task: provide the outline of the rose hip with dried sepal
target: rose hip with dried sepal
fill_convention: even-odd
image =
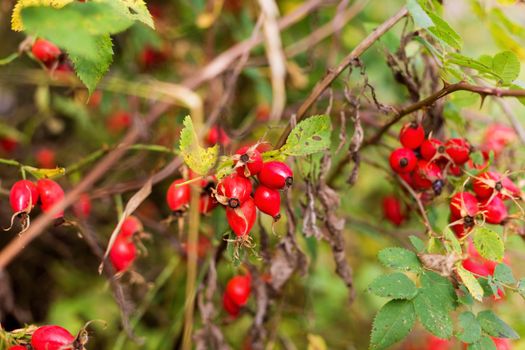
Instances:
[[[242,175],[235,173],[221,179],[217,185],[216,196],[217,200],[222,204],[227,206],[233,209],[243,205],[250,197],[252,190],[252,185],[249,179],[248,179]]]
[[[508,216],[508,212],[504,202],[500,197],[495,196],[490,199],[486,199],[480,202],[480,208],[485,218],[486,222],[493,224],[503,224]]]
[[[262,168],[258,176],[260,183],[265,186],[273,189],[282,190],[292,186],[293,182],[293,172],[289,166],[283,162],[277,161],[270,161],[264,163]]]
[[[460,138],[449,139],[445,144],[446,152],[448,155],[456,165],[461,165],[467,162],[469,159],[471,148],[470,144],[464,139]]]
[[[415,149],[421,146],[424,140],[425,136],[425,132],[422,126],[418,123],[414,121],[404,125],[401,130],[399,135],[399,139],[404,148]]]
[[[392,152],[389,158],[389,162],[391,167],[395,172],[400,174],[405,173],[409,173],[413,171],[416,167],[417,163],[417,157],[411,149],[405,148],[398,148]]]
[[[420,149],[420,153],[422,158],[427,161],[440,160],[445,158],[445,147],[443,143],[439,140],[434,138],[430,138],[422,142]]]
[[[33,207],[37,204],[39,198],[39,194],[37,186],[32,182],[28,180],[19,180],[11,187],[10,194],[10,204],[13,212],[18,213],[22,212],[29,213]]]
[[[226,215],[229,225],[234,233],[238,237],[243,237],[249,234],[255,222],[256,218],[256,209],[254,201],[251,197],[239,207],[235,208],[227,207],[226,210]]]
[[[62,327],[54,325],[48,325],[40,327],[33,332],[31,339],[31,345],[34,350],[46,350],[81,349],[83,348],[75,345],[75,337],[69,331]]]
[[[466,216],[475,217],[479,212],[479,205],[478,201],[475,196],[468,192],[458,192],[452,196],[449,207],[451,214],[456,217],[462,218]]]
[[[426,190],[432,188],[437,196],[441,193],[444,183],[443,176],[441,170],[438,165],[433,162],[429,162],[422,160],[418,160],[416,168],[414,171],[412,176],[414,188],[420,190]]]
[[[166,200],[168,205],[172,212],[181,212],[185,210],[188,205],[190,201],[191,193],[189,184],[185,184],[186,181],[183,179],[174,180],[168,189],[166,196]]]
[[[234,165],[238,166],[236,170],[238,174],[246,177],[253,176],[257,175],[261,171],[263,166],[263,162],[261,154],[257,149],[257,145],[252,146],[245,146],[239,149],[236,153],[234,160]]]
[[[504,199],[517,198],[521,198],[521,190],[507,177],[492,171],[487,171],[475,177],[473,183],[473,190],[479,198],[488,198],[492,196],[494,192],[497,192],[498,196]]]

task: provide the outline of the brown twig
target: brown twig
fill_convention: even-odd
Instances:
[[[404,7],[394,15],[385,21],[352,50],[352,52],[345,57],[338,66],[330,70],[320,82],[315,87],[307,98],[299,108],[296,114],[296,119],[297,123],[305,118],[305,113],[341,73],[356,59],[369,48],[384,34],[403,18],[408,14],[408,10]],[[280,148],[285,142],[291,130],[291,126],[289,124],[282,134],[275,148]]]

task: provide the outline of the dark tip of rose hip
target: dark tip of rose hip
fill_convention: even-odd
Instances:
[[[418,149],[413,150],[414,153],[417,158],[420,159],[422,158],[420,148],[416,148]]]
[[[234,209],[238,207],[239,207],[240,203],[240,201],[236,198],[232,198],[228,200],[228,206],[233,209]]]
[[[444,153],[445,151],[445,146],[442,145],[438,147],[437,150],[438,153]]]
[[[409,163],[407,158],[401,158],[399,162],[399,165],[402,167],[404,167],[408,165],[408,163]]]
[[[279,213],[273,217],[274,222],[276,222],[280,220],[281,216],[281,214]]]
[[[433,190],[436,195],[440,195],[442,191],[444,185],[444,181],[440,179],[435,181],[434,182],[432,185]]]
[[[495,190],[499,192],[503,189],[503,186],[501,182],[499,181],[497,181],[495,185]]]
[[[464,227],[469,228],[467,227],[472,227],[474,224],[474,218],[471,216],[468,215],[463,218],[464,222]]]
[[[61,225],[65,222],[65,219],[63,217],[59,217],[54,219],[54,224],[53,222],[54,227],[57,227]]]
[[[285,181],[286,186],[290,187],[291,186],[293,185],[293,177],[287,177]]]
[[[244,153],[246,154],[241,155],[240,159],[243,163],[247,163],[248,162],[250,158],[249,158],[248,154]]]

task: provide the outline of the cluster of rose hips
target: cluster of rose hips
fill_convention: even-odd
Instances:
[[[112,264],[116,271],[119,272],[125,271],[131,267],[137,256],[137,248],[134,241],[134,238],[143,231],[143,226],[139,219],[133,216],[129,216],[124,221],[110,250],[109,256]]]
[[[79,335],[75,337],[65,328],[55,325],[47,325],[37,328],[32,334],[30,344],[24,345],[18,345],[12,346],[7,350],[26,350],[30,349],[35,350],[84,350],[88,339],[87,333],[84,329],[80,331]]]
[[[28,180],[20,180],[14,183],[10,190],[10,204],[13,212],[13,216],[19,216],[23,227],[27,229],[28,221],[28,216],[32,209],[39,203],[43,212],[47,212],[64,197],[64,192],[60,185],[54,181],[49,179],[40,179],[35,183]],[[55,224],[59,224],[63,222],[63,211],[54,214]]]
[[[223,305],[224,309],[232,318],[236,318],[239,314],[241,309],[245,306],[249,298],[251,291],[251,274],[245,275],[237,275],[230,279],[227,284],[225,291],[223,295]]]
[[[450,200],[450,219],[451,227],[458,237],[462,237],[469,233],[475,225],[476,218],[479,217],[485,222],[490,224],[499,225],[505,224],[509,216],[505,201],[521,199],[521,190],[507,177],[497,172],[491,171],[486,171],[474,177],[472,185],[472,193],[467,191],[455,193]]]
[[[471,146],[465,139],[459,138],[453,138],[443,142],[433,137],[425,138],[425,132],[421,124],[414,121],[403,126],[400,132],[399,139],[403,147],[394,150],[390,155],[389,161],[392,169],[411,187],[417,191],[424,192],[432,190],[435,195],[439,195],[444,186],[447,173],[458,177],[461,173],[461,167],[470,160]]]
[[[276,221],[280,218],[280,191],[288,188],[293,182],[293,172],[284,162],[276,161],[263,162],[262,156],[256,145],[241,147],[233,157],[234,161],[234,172],[218,181],[215,186],[215,177],[210,177],[201,180],[201,195],[199,209],[201,213],[207,213],[214,209],[219,203],[225,207],[227,220],[233,232],[239,237],[246,237],[251,230],[255,222],[257,209],[270,216]],[[177,179],[170,186],[167,192],[167,202],[170,209],[177,214],[187,209],[190,199],[191,186],[183,179]],[[254,192],[251,177],[257,185]]]
[[[67,59],[66,55],[54,44],[44,39],[39,38],[35,40],[32,46],[31,51],[34,57],[44,65],[48,69],[54,70],[56,71],[71,72],[72,70],[71,66]]]

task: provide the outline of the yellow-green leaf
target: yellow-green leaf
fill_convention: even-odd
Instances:
[[[75,0],[18,0],[13,10],[11,20],[11,26],[12,30],[17,31],[21,31],[25,29],[22,22],[21,13],[22,9],[27,7],[34,6],[47,6],[56,8],[60,8]]]
[[[472,296],[475,299],[481,302],[484,294],[483,289],[473,274],[462,267],[459,263],[456,267],[458,273],[463,283],[469,291]]]
[[[218,157],[218,144],[212,147],[206,148],[201,147],[196,133],[195,132],[192,120],[190,116],[186,116],[183,122],[184,126],[180,136],[180,151],[187,166],[196,173],[200,175],[204,175],[208,173],[211,168],[215,165]]]

